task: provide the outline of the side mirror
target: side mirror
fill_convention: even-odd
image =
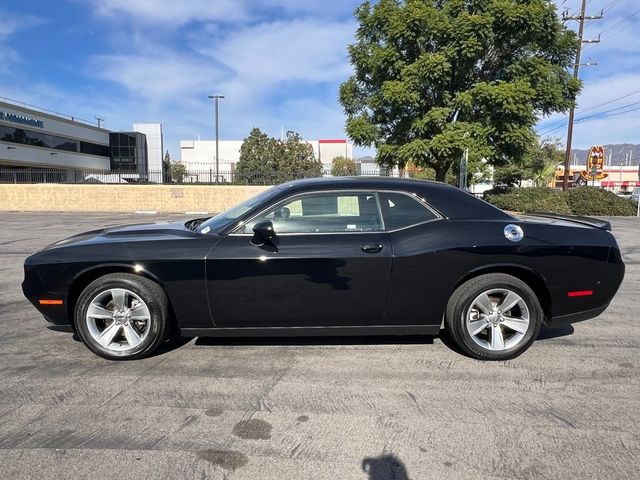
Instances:
[[[274,230],[273,223],[269,220],[263,220],[256,223],[253,228],[254,236],[251,242],[257,245],[262,245],[267,242],[270,242],[276,235]]]

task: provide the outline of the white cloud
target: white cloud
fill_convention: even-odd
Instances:
[[[283,14],[313,14],[334,15],[345,10],[339,2],[326,2],[319,0],[90,0],[98,14],[112,18],[118,21],[125,21],[149,23],[154,23],[177,27],[192,22],[204,22],[213,21],[223,23],[229,23],[241,21],[255,20],[262,17],[265,12],[279,12]]]
[[[0,9],[0,74],[13,75],[13,71],[12,67],[22,61],[21,57],[16,50],[5,44],[11,35],[21,30],[45,23],[45,19],[30,15],[24,15],[20,16],[12,15]]]
[[[141,34],[123,36],[118,40],[133,54],[105,54],[92,57],[92,76],[120,85],[127,93],[120,103],[138,106],[149,121],[163,121],[168,146],[176,145],[180,139],[212,136],[212,103],[205,96],[216,92],[226,96],[221,105],[221,138],[234,139],[243,138],[255,125],[274,135],[279,135],[281,126],[299,131],[305,138],[344,136],[344,118],[337,100],[337,85],[348,76],[350,70],[345,47],[352,39],[355,26],[349,22],[321,22],[314,20],[293,20],[254,24],[237,28],[223,35],[212,25],[203,28],[197,35],[189,37],[190,48],[178,49]]]
[[[112,54],[95,56],[92,60],[92,70],[93,74],[120,85],[136,96],[149,99],[156,103],[169,103],[174,100],[183,98],[204,91],[219,79],[220,73],[208,62],[187,57],[158,48],[156,54],[144,53],[129,55]]]
[[[213,56],[233,70],[240,76],[250,78],[256,83],[298,80],[313,82],[333,81],[344,78],[349,73],[350,69],[346,53],[346,46],[353,38],[354,25],[347,23],[329,23],[311,20],[286,21],[264,24],[234,32],[221,43],[219,47],[213,49]]]
[[[117,21],[126,21],[171,24],[178,26],[194,21],[220,21],[233,22],[244,18],[244,9],[238,7],[237,2],[233,0],[218,0],[214,1],[208,0],[91,0],[95,7],[98,14],[110,17]]]
[[[42,18],[30,15],[24,15],[18,16],[9,14],[6,11],[0,10],[0,41],[4,40],[16,32],[20,30],[41,24],[46,21]]]

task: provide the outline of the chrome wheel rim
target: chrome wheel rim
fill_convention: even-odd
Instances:
[[[471,304],[467,314],[465,323],[468,332],[474,342],[483,348],[493,351],[498,351],[510,349],[522,342],[528,330],[530,321],[530,313],[527,305],[520,295],[509,289],[499,288],[485,291],[476,297]]]
[[[86,322],[90,335],[100,346],[110,351],[123,352],[135,349],[146,339],[149,334],[151,323],[151,315],[148,307],[141,297],[128,289],[118,288],[112,288],[99,293],[90,303],[86,315]]]

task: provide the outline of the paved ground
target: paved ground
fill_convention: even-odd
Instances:
[[[99,478],[156,479],[160,478],[297,479],[401,479],[638,478],[640,474],[640,325],[636,306],[640,289],[640,220],[619,218],[613,222],[627,265],[627,277],[609,310],[599,318],[558,332],[544,331],[539,341],[522,357],[505,363],[483,363],[466,358],[448,348],[440,338],[414,337],[399,341],[393,338],[278,340],[221,340],[191,341],[143,361],[114,363],[95,357],[68,333],[52,331],[21,294],[22,260],[39,246],[90,228],[140,220],[132,215],[26,214],[0,212],[0,478]]]

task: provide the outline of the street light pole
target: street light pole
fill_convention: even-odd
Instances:
[[[216,178],[215,182],[217,185],[219,178],[219,99],[224,99],[225,97],[221,95],[209,95],[207,98],[214,99],[215,107],[215,151],[216,173]]]

